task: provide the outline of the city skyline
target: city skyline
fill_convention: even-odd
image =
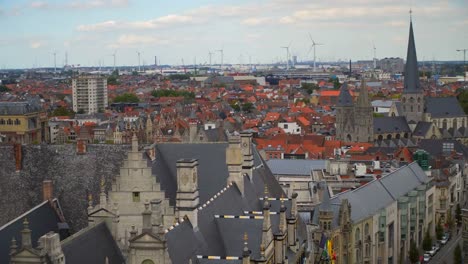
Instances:
[[[187,64],[209,64],[208,52],[212,52],[212,64],[221,63],[221,50],[223,50],[223,62],[237,64],[278,62],[286,60],[285,46],[290,46],[290,56],[297,55],[299,61],[313,61],[309,33],[316,42],[325,44],[317,47],[317,61],[372,59],[375,45],[377,58],[390,57],[405,57],[409,23],[409,8],[413,9],[413,22],[419,60],[462,60],[464,56],[455,50],[468,47],[467,17],[468,5],[463,1],[415,1],[411,4],[407,1],[335,0],[312,4],[301,0],[287,1],[283,0],[265,1],[187,1],[165,2],[159,1],[89,0],[83,1],[9,1],[0,6],[0,19],[3,25],[3,33],[0,39],[0,68],[54,67],[54,52],[58,67],[64,66],[66,52],[68,56],[68,64],[87,66],[113,66],[113,54],[116,54],[116,65],[138,65],[137,52],[141,53],[140,64],[153,64],[156,55],[160,63],[176,65]]]

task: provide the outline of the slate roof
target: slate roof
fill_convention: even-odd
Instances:
[[[42,111],[42,108],[38,101],[33,100],[29,100],[31,101],[17,102],[0,102],[0,116],[3,115],[22,115],[37,112]]]
[[[405,67],[404,88],[404,93],[414,93],[421,92],[421,88],[419,80],[418,65],[414,36],[413,29],[412,20],[410,23],[409,39],[408,42],[407,55]]]
[[[303,160],[281,159],[271,159],[267,161],[268,166],[274,175],[299,175],[310,176],[312,170],[321,170],[326,168],[326,160]]]
[[[418,122],[413,132],[414,137],[415,136],[419,136],[423,137],[424,136],[428,133],[431,128],[432,123],[430,122],[425,122],[421,121],[419,122]]]
[[[378,117],[373,119],[374,129],[374,134],[393,133],[408,133],[412,132],[408,125],[406,118],[403,116],[397,116],[393,117]]]
[[[265,185],[268,186],[268,196],[278,198],[286,195],[265,162],[261,158],[253,145],[254,164],[253,177],[244,176],[244,196],[242,196],[236,184],[231,184],[226,187],[227,171],[225,160],[225,151],[228,144],[222,143],[216,144],[161,144],[156,146],[158,151],[157,156],[163,162],[153,165],[158,178],[165,178],[160,176],[162,172],[168,175],[175,174],[175,161],[183,157],[197,158],[199,163],[199,182],[200,204],[202,208],[198,210],[198,226],[194,229],[190,221],[184,221],[166,234],[170,257],[173,263],[187,263],[190,258],[195,263],[216,263],[198,259],[196,259],[196,255],[225,256],[242,256],[243,238],[244,231],[249,234],[249,247],[252,252],[252,257],[259,256],[259,248],[263,221],[256,219],[232,219],[216,218],[215,215],[228,215],[241,216],[246,211],[262,211],[263,201],[259,199],[264,196]],[[298,218],[298,237],[302,242],[306,235],[302,220]],[[271,215],[272,231],[278,230],[279,222],[279,215]],[[270,201],[272,211],[279,212],[281,201]],[[290,215],[291,201],[285,201],[286,211],[286,216]],[[171,164],[173,160],[174,168],[170,169],[165,163]],[[168,186],[161,184],[163,189]],[[209,200],[209,204],[204,202]],[[175,184],[172,188],[176,188]],[[216,198],[212,197],[216,194]]]
[[[75,264],[85,263],[90,264],[100,264],[105,263],[106,256],[110,263],[120,264],[121,263],[125,263],[125,261],[118,246],[112,236],[107,226],[104,222],[102,222],[94,226],[89,227],[80,231],[74,235],[62,241],[62,249],[66,259],[66,263]]]
[[[349,92],[346,81],[342,86],[341,85],[340,92],[338,98],[337,106],[341,106],[345,107],[348,106],[353,106],[353,99],[350,93]]]
[[[419,148],[423,149],[428,152],[432,156],[438,157],[444,154],[443,151],[443,144],[446,143],[452,143],[456,152],[461,153],[466,157],[468,157],[468,148],[458,141],[457,140],[443,139],[423,139],[418,143]]]
[[[342,200],[347,199],[351,206],[351,220],[356,222],[375,214],[380,210],[386,207],[420,185],[428,183],[430,180],[415,161],[394,171],[384,176],[354,190],[341,193],[331,198],[331,206],[334,213],[334,218],[332,224],[338,224],[339,210],[339,206]],[[318,223],[318,213],[315,213],[312,219],[313,223]]]
[[[9,252],[12,238],[15,237],[18,246],[21,246],[21,230],[23,230],[23,222],[26,217],[29,223],[29,228],[32,232],[31,235],[33,248],[37,247],[37,240],[43,235],[51,231],[58,232],[59,230],[58,225],[61,221],[55,210],[48,201],[45,201],[11,221],[0,228],[0,263],[9,263]],[[56,198],[52,202],[57,203]]]
[[[457,117],[461,117],[466,116],[458,101],[455,97],[429,97],[425,99],[425,112],[430,113],[432,118],[441,118],[448,117],[446,118]]]

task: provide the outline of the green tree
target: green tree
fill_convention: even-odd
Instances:
[[[334,89],[338,89],[342,86],[341,85],[338,78],[336,77],[332,78],[331,79],[330,77],[329,82],[332,82],[334,87]]]
[[[318,90],[319,88],[317,84],[311,83],[302,83],[301,86],[302,89],[306,90],[306,91],[308,94],[312,94],[314,90]]]
[[[440,221],[440,219],[437,223],[436,228],[436,236],[437,240],[441,240],[443,236],[444,232],[442,225]]]
[[[57,108],[52,112],[52,116],[74,116],[74,112],[64,107],[61,106]]]
[[[243,104],[242,105],[242,111],[247,112],[249,112],[254,108],[252,103],[248,102],[247,102]]]
[[[195,94],[192,92],[185,91],[169,90],[156,90],[151,93],[152,95],[153,96],[158,98],[161,97],[180,97],[182,96],[187,99],[191,99],[195,98]]]
[[[417,263],[419,260],[419,251],[414,240],[411,240],[410,243],[409,254],[408,252],[409,259],[411,263]]]
[[[466,114],[468,114],[468,90],[464,89],[458,94],[457,98],[461,106]]]
[[[125,93],[118,96],[116,96],[113,102],[118,103],[118,102],[131,103],[138,103],[140,101],[138,97],[135,94],[131,93]]]
[[[459,244],[458,243],[454,251],[454,264],[462,264],[462,252]]]
[[[457,222],[457,225],[460,225],[462,220],[461,209],[459,202],[458,204],[457,202],[455,214],[455,218]]]
[[[0,84],[0,92],[10,92],[11,91],[7,86],[2,84],[1,86]]]
[[[454,222],[451,209],[450,209],[447,214],[446,220],[446,224],[448,227],[450,231],[453,228]]]
[[[432,246],[432,239],[429,232],[429,229],[427,229],[423,239],[423,245],[422,243],[423,250],[427,251],[431,250]]]
[[[233,111],[239,112],[241,109],[242,108],[238,105],[240,104],[234,103],[230,105],[232,106],[231,107],[235,110]]]
[[[119,84],[117,77],[118,76],[112,75],[108,77],[107,80],[107,84],[111,85],[115,85]]]

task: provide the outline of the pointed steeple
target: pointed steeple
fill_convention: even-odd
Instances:
[[[319,208],[319,211],[326,212],[331,212],[332,210],[331,204],[329,191],[326,182],[325,182],[321,184],[323,189],[323,192],[322,201]]]
[[[410,23],[409,38],[407,51],[407,55],[405,67],[404,88],[404,93],[416,93],[421,91],[421,89],[419,81],[418,64],[414,37],[412,21],[411,15],[412,11],[410,11]]]
[[[360,107],[368,107],[370,106],[369,101],[368,90],[366,84],[366,82],[363,78],[361,81],[361,85],[360,89],[359,96],[357,99],[357,106]]]
[[[341,86],[340,90],[340,94],[339,94],[337,106],[345,107],[348,106],[353,106],[353,101],[352,97],[349,92],[348,87],[346,82]]]

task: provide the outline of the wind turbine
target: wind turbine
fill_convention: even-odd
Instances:
[[[136,52],[138,56],[138,72],[140,72],[141,71],[140,66],[140,57],[141,53],[138,51],[136,51]]]
[[[280,47],[281,48],[282,48],[286,50],[286,70],[289,71],[289,54],[290,56],[289,50],[291,43],[291,41],[288,46]]]
[[[311,44],[308,54],[313,48],[313,54],[314,52],[313,59],[313,72],[317,71],[316,70],[316,46],[321,45],[325,45],[321,43],[316,43],[312,38],[311,34],[309,32],[309,37],[312,43],[312,46]]]
[[[220,52],[221,58],[221,71],[223,67],[223,60],[224,52],[223,47],[219,50],[215,50],[218,52]]]
[[[208,50],[209,60],[209,66],[211,69],[212,65],[212,58],[213,52],[209,51]]]
[[[56,56],[57,52],[55,51],[53,52],[54,60],[54,73],[56,73]]]

